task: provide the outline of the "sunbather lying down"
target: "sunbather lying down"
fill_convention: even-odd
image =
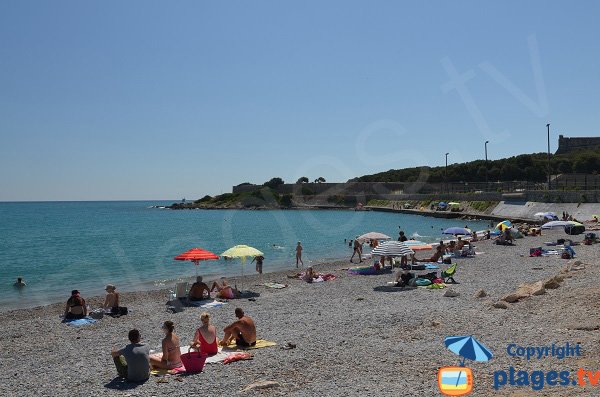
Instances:
[[[222,277],[220,280],[213,282],[213,284],[210,291],[217,290],[217,298],[228,299],[234,299],[240,297],[240,292],[235,287],[231,287],[227,282],[226,278]]]
[[[308,283],[319,282],[327,281],[335,279],[335,275],[329,274],[317,273],[312,267],[308,267],[305,272],[297,273],[293,276],[287,276],[289,277],[302,279]]]
[[[436,249],[436,252],[429,258],[422,259],[418,259],[413,256],[413,263],[416,262],[429,262],[434,263],[438,261],[443,255],[444,251],[443,252],[443,247],[439,244]]]

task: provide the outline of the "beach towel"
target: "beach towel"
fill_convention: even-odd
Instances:
[[[87,317],[82,319],[67,320],[63,320],[62,322],[68,324],[66,325],[75,326],[83,326],[93,324],[97,322],[97,320]]]
[[[232,353],[223,352],[221,347],[218,348],[218,353],[212,356],[208,356],[206,359],[205,364],[215,364],[223,362],[223,361],[227,356],[231,354]],[[184,346],[180,347],[180,349],[181,354],[183,354],[188,353],[189,349],[190,346]],[[195,351],[197,350],[193,350],[191,351]]]
[[[218,308],[223,306],[227,304],[227,302],[220,302],[222,301],[213,300],[212,302],[198,301],[192,301],[188,302],[188,306],[203,308],[207,309],[212,308]]]
[[[184,366],[169,370],[163,369],[154,369],[150,371],[150,374],[156,376],[176,375],[181,373],[185,373],[185,368]]]
[[[283,284],[271,282],[269,282],[262,284],[262,285],[268,288],[277,289],[282,289],[287,287],[288,286],[287,284]]]
[[[319,276],[318,278],[313,280],[313,283],[318,282],[322,282],[335,280],[336,278],[336,276],[332,274],[319,274]]]
[[[327,274],[319,273],[317,274],[318,278],[313,278],[313,283],[323,282],[327,281],[331,281],[336,279],[336,276],[332,274]],[[305,273],[304,272],[300,273],[292,278],[298,278],[304,280],[304,277]]]
[[[425,266],[424,270],[434,270],[439,269],[439,266],[437,264],[431,263],[425,263],[424,266]],[[410,269],[410,266],[409,267]]]
[[[223,348],[222,351],[230,351],[247,350],[251,350],[269,347],[278,345],[276,344],[278,343],[260,339],[256,341],[256,345],[248,347],[243,348],[239,347],[235,344],[235,342],[232,343],[228,346]]]
[[[253,358],[251,354],[247,353],[243,353],[239,352],[241,353],[235,353],[228,356],[223,362],[223,364],[228,364],[236,361],[245,360],[252,360]]]
[[[373,266],[369,266],[367,267],[356,267],[348,269],[349,274],[356,275],[372,275],[379,274],[379,273]]]

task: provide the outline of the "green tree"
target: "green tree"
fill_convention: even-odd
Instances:
[[[264,183],[263,185],[272,189],[275,189],[279,186],[284,184],[284,180],[278,177],[275,177],[270,180]]]
[[[296,182],[296,184],[301,184],[310,182],[309,181],[309,179],[307,177],[303,176],[304,177],[300,177]]]

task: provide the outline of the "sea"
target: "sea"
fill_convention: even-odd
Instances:
[[[264,272],[295,269],[295,246],[300,240],[304,248],[303,257],[306,266],[336,259],[349,258],[352,252],[346,241],[366,232],[375,231],[397,238],[399,230],[404,230],[407,236],[426,242],[439,241],[447,227],[467,225],[476,231],[489,227],[488,221],[464,221],[405,214],[368,211],[336,210],[174,210],[159,207],[169,205],[174,201],[103,201],[99,202],[0,202],[0,311],[38,306],[67,300],[72,289],[78,289],[84,297],[102,295],[106,284],[115,284],[119,291],[131,291],[172,288],[179,279],[191,280],[197,272],[209,280],[224,276],[238,276],[255,272],[254,264],[237,260],[220,260],[201,262],[197,268],[192,262],[173,260],[175,256],[191,248],[200,247],[218,254],[235,245],[247,244],[265,253]],[[22,277],[28,286],[22,288],[12,287],[17,277]]]

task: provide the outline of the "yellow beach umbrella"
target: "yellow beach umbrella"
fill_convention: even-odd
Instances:
[[[247,257],[251,257],[264,256],[262,252],[255,248],[245,245],[237,245],[231,248],[230,248],[221,254],[220,256],[228,258],[240,258],[242,263],[242,279],[244,276],[244,266]]]
[[[496,224],[496,229],[498,229],[501,231],[502,231],[506,228],[511,228],[512,226],[511,222],[507,220],[500,222],[497,226]]]
[[[241,258],[244,263],[247,257],[253,257],[265,255],[262,252],[255,248],[251,247],[247,245],[237,245],[231,248],[230,248],[221,254],[222,257],[233,258]]]

